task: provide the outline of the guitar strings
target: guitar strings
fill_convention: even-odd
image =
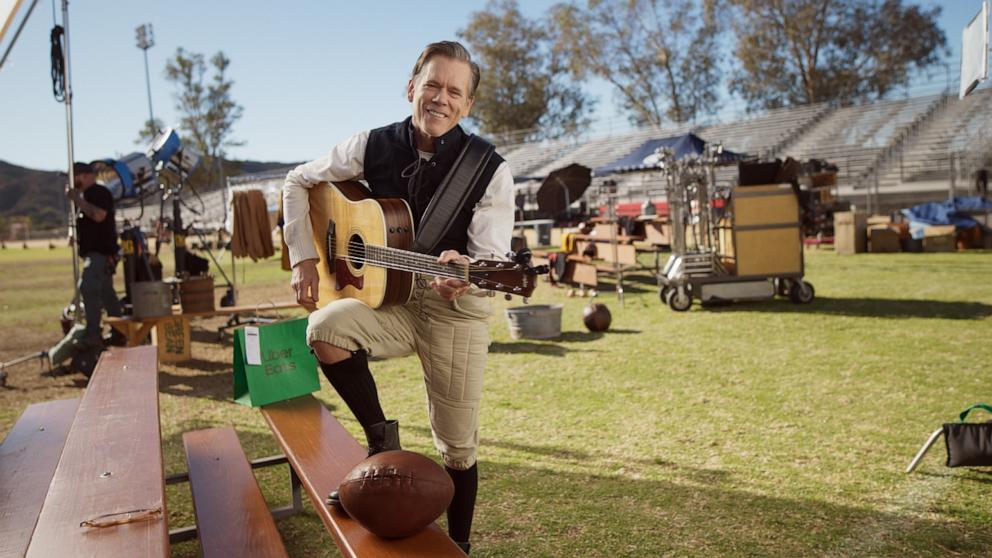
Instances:
[[[338,256],[334,259],[349,261],[355,264],[363,264],[367,263],[377,267],[384,267],[390,269],[401,271],[405,271],[413,273],[425,273],[424,269],[420,267],[416,267],[400,265],[395,265],[391,264],[387,266],[383,265],[378,260],[368,260],[361,258],[351,258]],[[430,272],[435,275],[448,278],[464,280],[466,275],[460,274],[456,274],[445,272]],[[477,277],[471,274],[470,277]]]
[[[388,247],[364,244],[357,241],[349,241],[348,249],[360,249],[366,251],[372,257],[348,256],[335,256],[339,259],[348,259],[354,262],[360,261],[374,264],[378,261],[385,263],[413,266],[421,266],[426,267],[428,271],[443,274],[451,274],[457,276],[454,278],[463,278],[466,273],[477,272],[490,272],[498,270],[492,267],[467,264],[453,263],[441,264],[437,262],[435,257],[429,255],[412,253],[404,250]],[[408,271],[424,271],[415,267]]]
[[[354,263],[366,263],[405,271],[422,273],[429,272],[442,276],[457,279],[464,279],[469,272],[464,264],[438,264],[431,256],[411,256],[400,251],[391,254],[380,247],[351,242],[348,248],[364,248],[368,257],[363,257],[351,255],[344,255],[336,256],[336,258]]]
[[[337,255],[335,259],[349,261],[354,264],[365,264],[414,273],[421,273],[430,272],[438,276],[461,280],[465,280],[467,275],[468,280],[474,282],[492,281],[487,275],[498,270],[491,267],[484,267],[455,263],[439,264],[433,256],[411,253],[404,250],[374,245],[368,245],[352,240],[347,248],[363,249],[369,257]],[[514,287],[519,286],[514,282],[509,282],[505,287]]]
[[[352,262],[361,260],[374,264],[380,262],[385,267],[392,267],[401,266],[414,271],[427,272],[457,278],[464,278],[469,271],[464,264],[439,264],[432,259],[426,261],[395,254],[383,253],[376,250],[366,250],[365,258],[355,255],[347,256]]]

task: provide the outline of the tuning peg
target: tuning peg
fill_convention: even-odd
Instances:
[[[510,301],[512,300],[512,295],[508,294],[505,294],[504,296],[505,300]]]
[[[532,258],[532,254],[530,250],[526,248],[524,248],[514,254],[512,253],[511,258],[514,262],[524,266],[528,266]]]

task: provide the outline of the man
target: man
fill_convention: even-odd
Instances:
[[[77,161],[73,166],[74,178],[74,188],[66,187],[65,196],[75,204],[77,210],[76,229],[78,253],[83,260],[83,268],[79,284],[86,317],[86,337],[82,342],[90,348],[102,346],[101,313],[105,308],[109,316],[121,316],[121,306],[113,287],[113,274],[118,252],[118,238],[115,226],[115,212],[113,198],[109,190],[95,182],[95,172],[91,165]]]
[[[373,310],[355,299],[336,300],[309,316],[308,341],[319,361],[322,371],[365,429],[370,454],[400,447],[396,421],[387,421],[379,403],[376,386],[367,366],[368,356],[391,357],[417,352],[423,367],[433,439],[456,489],[448,514],[449,535],[467,553],[478,482],[476,455],[482,380],[488,348],[489,303],[478,290],[461,280],[418,277],[411,303]],[[366,180],[373,198],[401,197],[410,204],[416,227],[442,178],[450,171],[468,137],[457,123],[470,112],[480,77],[480,70],[460,43],[444,41],[427,45],[416,62],[406,90],[413,114],[403,121],[356,135],[334,147],[326,156],[298,167],[287,175],[284,191],[287,244],[293,269],[292,286],[300,303],[311,306],[318,302],[318,277],[306,189],[321,181]],[[508,164],[494,153],[466,203],[433,253],[440,263],[501,256],[509,252],[513,223],[513,183]]]

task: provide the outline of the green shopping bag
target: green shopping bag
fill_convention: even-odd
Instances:
[[[298,319],[255,327],[246,327],[236,331],[234,342],[234,398],[236,402],[247,406],[256,407],[308,394],[320,389],[316,360],[306,342],[307,317]]]

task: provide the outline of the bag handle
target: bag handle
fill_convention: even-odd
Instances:
[[[991,413],[992,413],[992,406],[984,403],[977,403],[962,411],[959,416],[961,422],[964,422],[966,418],[972,410],[977,409],[982,409]]]

